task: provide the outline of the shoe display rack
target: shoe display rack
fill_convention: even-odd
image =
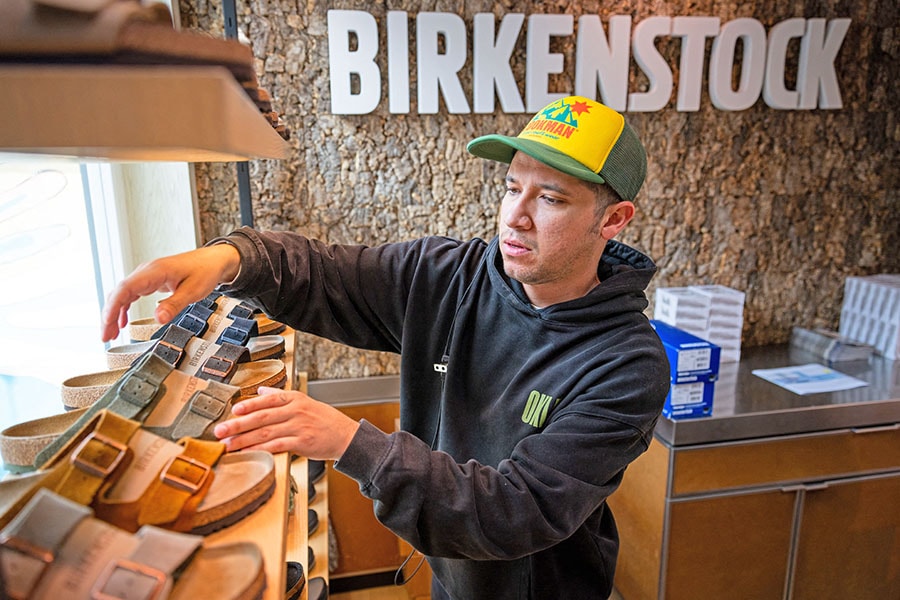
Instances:
[[[283,600],[286,583],[286,561],[302,563],[307,582],[299,600],[307,600],[308,582],[315,577],[321,577],[328,581],[328,519],[327,476],[315,484],[316,495],[309,503],[308,462],[304,456],[291,459],[289,453],[275,454],[277,487],[272,497],[259,509],[235,525],[207,536],[210,542],[254,541],[264,553],[268,585],[264,595],[264,600]],[[288,375],[288,388],[306,392],[307,374],[295,370],[293,362],[295,336],[293,330],[287,329],[282,334],[285,339],[284,359]],[[308,508],[315,510],[319,516],[319,526],[312,535],[308,535]],[[292,476],[295,483],[293,510],[289,510],[290,480]],[[310,547],[315,557],[314,569],[309,568]]]
[[[262,554],[266,579],[266,587],[261,597],[265,600],[284,600],[287,578],[287,560],[302,564],[306,583],[297,599],[307,600],[308,582],[318,576],[328,584],[328,521],[327,478],[315,482],[316,496],[309,498],[308,460],[304,457],[297,457],[285,452],[273,455],[275,472],[275,489],[271,496],[258,508],[234,524],[204,536],[203,545],[209,547],[242,542],[254,543]],[[283,359],[287,376],[286,389],[306,390],[306,374],[295,372],[293,361],[295,334],[289,327],[279,334],[285,339]],[[309,507],[316,511],[319,523],[312,535],[308,535],[307,515]],[[291,502],[291,481],[292,477],[296,488]],[[310,569],[309,558],[315,556],[315,565]]]

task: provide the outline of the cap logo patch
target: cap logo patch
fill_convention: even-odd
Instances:
[[[589,106],[584,102],[567,103],[563,98],[540,111],[527,125],[521,135],[529,134],[536,135],[545,135],[549,137],[569,139],[578,127],[578,117],[583,113],[589,112]]]

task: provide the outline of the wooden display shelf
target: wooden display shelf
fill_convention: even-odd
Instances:
[[[257,544],[263,555],[267,581],[267,585],[263,596],[263,600],[283,600],[286,580],[285,555],[286,532],[288,525],[288,475],[289,469],[287,452],[274,455],[276,472],[276,489],[272,496],[256,511],[232,526],[206,536],[206,545],[244,541],[250,541]]]
[[[227,69],[219,66],[149,66],[1,65],[0,70],[0,115],[0,152],[43,154],[127,161],[185,161],[190,162],[243,161],[253,158],[287,158],[289,146],[267,121]]]
[[[328,582],[328,518],[327,477],[316,483],[317,494],[312,503],[308,505],[308,466],[306,457],[299,457],[291,461],[288,453],[275,454],[277,483],[274,495],[260,509],[233,526],[207,537],[208,542],[214,543],[240,541],[253,541],[260,547],[264,556],[268,583],[263,600],[283,600],[286,583],[286,560],[302,563],[307,581],[314,577],[322,577]],[[294,347],[294,332],[290,328],[281,334],[285,337],[286,348],[284,359],[290,388],[306,392],[307,386],[306,372],[295,372],[293,363]],[[312,536],[308,536],[307,508],[313,508],[319,514],[319,526]],[[297,487],[292,511],[288,511],[290,490],[289,479],[292,475]],[[308,546],[313,548],[316,558],[315,569],[308,569]],[[307,591],[305,586],[300,599],[307,600]]]
[[[317,492],[311,503],[308,502],[308,460],[304,457],[297,457],[290,464],[290,472],[294,479],[297,489],[294,504],[294,510],[287,522],[285,560],[302,563],[307,581],[320,576],[329,582],[329,547],[328,543],[329,533],[327,476],[314,484]],[[292,380],[292,388],[307,393],[307,378],[305,372],[296,372]],[[308,512],[309,507],[318,512],[318,527],[312,535],[308,535]],[[308,548],[312,548],[316,561],[313,569],[309,569],[308,558]],[[307,600],[308,592],[305,586],[299,600]],[[290,343],[293,349],[293,335]]]

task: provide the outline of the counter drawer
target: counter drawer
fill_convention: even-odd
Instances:
[[[738,488],[754,487],[812,481],[852,475],[900,470],[900,423],[887,426],[839,430],[835,431],[694,447],[674,448],[671,497]]]

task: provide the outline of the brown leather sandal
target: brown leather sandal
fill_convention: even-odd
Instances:
[[[7,515],[12,514],[40,489],[48,489],[79,504],[92,507],[99,518],[128,531],[136,531],[146,524],[176,531],[207,534],[235,523],[261,506],[273,493],[275,486],[274,459],[269,452],[255,451],[226,454],[223,443],[185,438],[175,443],[141,428],[141,423],[102,409],[89,421],[35,473],[0,482],[1,507]]]
[[[178,370],[157,355],[151,353],[143,357],[90,406],[12,426],[0,432],[0,453],[7,469],[13,472],[26,472],[38,467],[67,442],[70,437],[101,409],[108,409],[118,414],[140,422],[150,431],[174,441],[186,436],[216,441],[212,431],[215,425],[231,417],[231,406],[245,395],[240,387],[193,376]],[[284,364],[276,360],[266,361],[247,370],[239,370],[238,375],[259,384],[266,381],[266,373],[282,376]]]

